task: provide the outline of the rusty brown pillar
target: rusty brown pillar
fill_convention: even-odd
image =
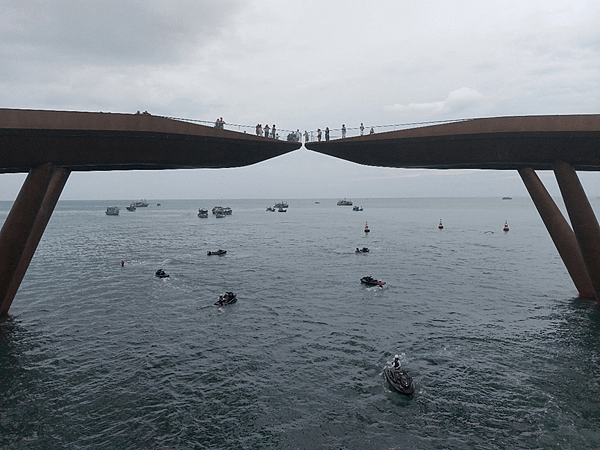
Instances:
[[[57,168],[54,172],[35,221],[25,248],[19,263],[18,267],[0,310],[0,317],[7,315],[10,307],[37,248],[52,214],[70,174],[70,170],[62,168]]]
[[[559,254],[581,297],[594,298],[594,290],[580,249],[574,233],[567,221],[533,169],[529,168],[521,168],[519,173],[556,247]]]
[[[569,217],[592,283],[594,290],[596,301],[600,303],[600,227],[583,188],[573,167],[565,162],[559,161],[553,164],[554,171]]]
[[[46,163],[31,169],[0,232],[0,311],[5,311],[4,303],[26,247],[51,180],[56,167],[53,163]]]

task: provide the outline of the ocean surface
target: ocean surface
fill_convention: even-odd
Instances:
[[[441,198],[437,199],[351,199],[365,211],[335,205],[337,199],[289,200],[287,213],[265,211],[278,200],[151,200],[149,207],[127,212],[129,201],[60,201],[12,306],[10,318],[0,326],[0,449],[600,449],[600,308],[593,302],[577,298],[575,289],[530,198]],[[381,374],[396,353],[416,382],[416,391],[411,398],[392,392]],[[222,219],[197,217],[198,207],[231,206],[233,214]],[[223,291],[235,291],[239,302],[222,308],[212,305]],[[367,274],[386,282],[384,289],[364,287],[359,279]],[[113,204],[122,207],[119,217],[105,216],[104,211]],[[6,218],[11,202],[0,202],[0,224]],[[153,275],[161,267],[171,276],[160,280]],[[226,256],[206,256],[216,249],[228,250]],[[369,247],[369,254],[354,254],[355,247]],[[600,200],[591,200],[598,215]],[[501,231],[507,220],[510,232]],[[366,221],[372,232],[363,233]]]

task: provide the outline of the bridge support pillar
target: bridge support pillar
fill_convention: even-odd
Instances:
[[[18,289],[45,229],[71,171],[61,168],[57,169],[53,163],[47,163],[31,169],[11,210],[0,232],[0,318],[6,316]]]
[[[574,232],[537,175],[532,168],[521,168],[519,173],[556,247],[559,254],[581,297],[594,298],[595,296],[591,280]]]
[[[559,161],[553,164],[553,168],[571,223],[572,227],[578,243],[594,290],[596,301],[600,303],[600,227],[580,181],[573,167],[565,162]]]

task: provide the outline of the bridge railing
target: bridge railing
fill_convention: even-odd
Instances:
[[[379,125],[372,125],[364,126],[362,130],[360,126],[350,127],[346,127],[346,138],[370,134],[373,129],[373,134],[377,133],[401,130],[425,126],[468,121],[473,119],[467,118],[465,119],[456,119],[435,121],[409,122],[397,124]],[[256,125],[250,125],[212,121],[174,117],[160,116],[173,120],[199,124],[210,127],[220,128],[240,133],[256,135]],[[311,142],[318,141],[318,128],[309,130],[300,130],[301,137],[300,142]],[[290,134],[295,134],[297,130],[285,129],[277,129],[276,134],[276,139],[283,140],[287,140]],[[342,127],[329,129],[329,140],[343,139]],[[326,135],[325,128],[321,128],[321,141],[327,140]],[[264,137],[264,128],[260,136]],[[305,133],[309,135],[306,141]],[[268,138],[272,138],[271,131]]]

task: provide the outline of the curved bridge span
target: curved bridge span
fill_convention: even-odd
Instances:
[[[0,232],[0,317],[6,316],[55,206],[71,171],[150,170],[189,168],[222,168],[249,165],[298,149],[301,144],[270,139],[143,114],[118,114],[0,109],[0,173],[28,172],[27,178]],[[537,116],[478,119],[331,141],[306,143],[306,147],[311,150],[366,165],[409,168],[518,170],[581,296],[600,299],[600,228],[575,170],[600,170],[600,115],[573,115],[569,116]],[[554,170],[572,225],[565,219],[537,176],[534,170]]]
[[[366,165],[402,168],[515,170],[522,168],[531,168],[537,170],[552,170],[554,163],[558,160],[568,162],[575,170],[600,170],[600,115],[571,115],[567,116],[539,116],[505,117],[465,120],[453,123],[388,132],[332,141],[311,142],[305,145],[308,149],[339,158]]]

